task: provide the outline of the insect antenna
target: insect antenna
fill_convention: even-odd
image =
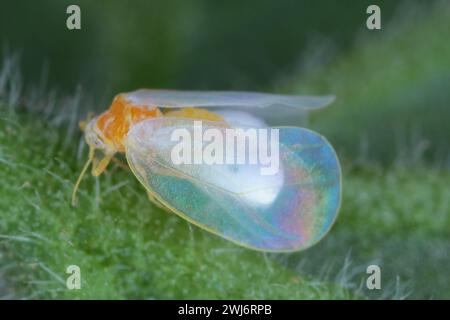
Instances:
[[[76,202],[76,194],[83,177],[85,175],[86,171],[93,160],[94,156],[94,153],[95,149],[91,147],[89,151],[89,157],[84,166],[74,186],[74,188],[72,194],[72,200],[71,202],[72,206],[75,206]]]

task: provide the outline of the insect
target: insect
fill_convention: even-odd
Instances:
[[[176,129],[192,132],[199,121],[207,128],[222,132],[231,128],[266,128],[265,119],[296,119],[303,111],[324,107],[332,101],[334,97],[324,96],[298,96],[245,92],[221,91],[187,91],[143,89],[117,95],[108,110],[81,125],[89,148],[89,157],[75,185],[72,197],[73,205],[76,199],[75,195],[83,176],[90,165],[94,176],[99,176],[118,153],[124,153],[131,171],[145,188],[151,201],[165,209],[208,231],[240,245],[256,250],[281,252],[302,250],[314,244],[327,234],[337,216],[341,199],[341,173],[339,161],[334,150],[324,137],[310,130],[298,127],[286,126],[276,127],[278,134],[279,170],[273,175],[260,175],[258,164],[175,164],[171,157],[175,143],[169,134]]]

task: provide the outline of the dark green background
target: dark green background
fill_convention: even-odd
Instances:
[[[140,87],[165,87],[199,89],[219,89],[264,90],[272,88],[278,79],[287,75],[295,75],[296,68],[307,50],[320,40],[332,43],[335,54],[343,54],[353,46],[355,35],[360,34],[370,36],[371,32],[365,28],[366,8],[372,1],[335,1],[331,0],[313,1],[284,0],[216,1],[201,0],[183,1],[172,0],[164,1],[54,1],[19,1],[2,1],[0,8],[0,38],[3,44],[21,52],[23,69],[28,78],[38,79],[44,65],[48,67],[51,84],[69,91],[80,83],[97,92],[115,93]],[[71,4],[79,4],[82,14],[82,30],[70,31],[66,28],[66,7]],[[383,22],[386,26],[392,16],[403,4],[399,1],[376,1],[382,6]]]

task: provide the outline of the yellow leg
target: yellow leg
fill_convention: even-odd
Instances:
[[[103,158],[99,161],[95,158],[93,159],[92,174],[94,176],[99,176],[106,168],[113,157],[113,154],[105,154]]]
[[[74,206],[76,203],[76,193],[83,177],[91,162],[92,162],[92,175],[94,176],[98,176],[105,170],[112,158],[113,158],[114,154],[106,154],[99,162],[98,160],[95,156],[94,152],[94,148],[91,147],[89,153],[89,157],[80,174],[74,186],[73,192],[72,195],[72,205]]]

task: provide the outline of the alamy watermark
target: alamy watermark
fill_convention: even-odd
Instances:
[[[380,290],[381,288],[381,268],[377,265],[369,265],[366,270],[366,273],[369,274],[369,275],[366,281],[366,287],[370,290],[376,290],[374,289]]]
[[[202,121],[194,121],[193,131],[186,128],[178,128],[172,131],[170,138],[172,142],[178,142],[173,147],[171,151],[171,161],[176,165],[180,165],[184,164],[191,165],[242,165],[247,164],[260,166],[260,175],[274,175],[278,173],[279,169],[279,129],[273,128],[203,128]]]
[[[367,8],[366,13],[371,15],[367,18],[366,23],[366,25],[367,29],[372,30],[380,30],[381,28],[381,10],[379,6],[377,5],[369,5]]]
[[[81,270],[79,266],[75,265],[69,265],[66,269],[66,273],[70,275],[66,278],[66,285],[67,289],[72,290],[77,290],[81,289]]]
[[[66,27],[70,30],[80,30],[81,28],[81,10],[79,6],[77,5],[69,5],[66,10],[66,13],[70,15],[66,18]]]

